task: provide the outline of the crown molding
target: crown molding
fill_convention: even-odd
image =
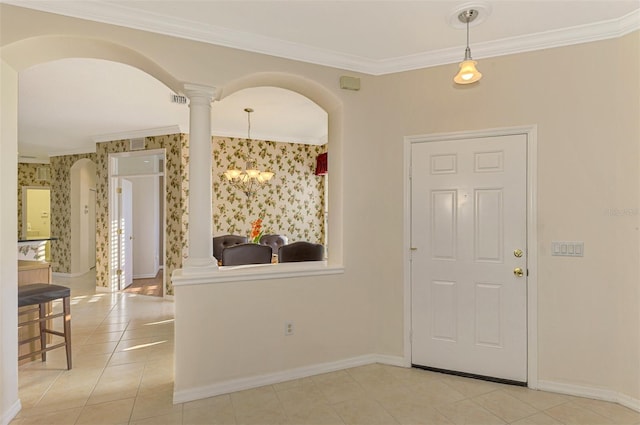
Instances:
[[[91,147],[86,148],[84,147],[71,149],[52,152],[48,152],[47,154],[49,158],[53,157],[62,156],[82,154],[95,153],[96,151],[95,144]]]
[[[327,134],[320,137],[292,137],[285,134],[277,134],[271,133],[269,134],[252,131],[251,140],[260,140],[272,142],[288,143],[292,143],[310,145],[322,145],[326,144],[328,139]],[[246,134],[242,135],[237,130],[216,128],[212,132],[212,136],[216,137],[220,137],[246,139]]]
[[[120,140],[134,139],[135,138],[160,136],[172,134],[185,133],[180,125],[173,125],[169,126],[159,127],[140,130],[129,131],[99,135],[95,136],[92,138],[95,143],[99,143]]]
[[[546,32],[499,40],[491,42],[474,44],[472,39],[471,47],[473,59],[496,57],[533,51],[573,45],[621,37],[634,31],[640,30],[640,8],[620,18]],[[379,75],[412,70],[460,62],[464,57],[464,46],[457,48],[452,48],[395,58],[378,62],[375,66],[375,72],[370,72],[374,75]]]
[[[43,164],[50,164],[49,157],[33,156],[25,156],[19,155],[18,158],[18,163],[22,163]]]
[[[81,2],[77,1],[72,2],[21,0],[0,0],[5,3],[27,8],[172,36],[242,50],[325,66],[373,75],[382,75],[459,62],[464,56],[464,47],[446,49],[381,60],[374,60],[313,47],[291,42],[194,22],[151,12],[139,13],[139,11],[126,6],[102,1]],[[616,38],[640,29],[640,8],[622,17],[595,23],[489,42],[471,45],[474,58],[487,58]]]

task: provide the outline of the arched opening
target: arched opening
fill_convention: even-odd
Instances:
[[[331,212],[331,220],[326,229],[327,248],[330,253],[328,260],[329,265],[342,265],[343,259],[343,247],[342,240],[343,236],[342,217],[343,206],[342,199],[343,195],[342,186],[343,177],[342,154],[343,145],[342,134],[342,102],[332,93],[323,86],[314,81],[292,74],[272,72],[250,74],[225,84],[218,99],[222,102],[245,89],[264,87],[275,87],[294,92],[308,99],[324,111],[327,116],[327,150],[331,151],[325,185],[327,189],[326,208]]]
[[[326,175],[316,175],[317,158],[327,151],[328,113],[305,96],[287,89],[261,86],[239,90],[212,105],[213,151],[213,236],[228,234],[242,236],[249,235],[253,220],[261,219],[262,234],[282,236],[286,243],[301,241],[316,243],[326,246],[327,239],[326,228],[327,200]],[[252,163],[259,169],[275,173],[270,180],[262,183],[252,183],[252,192],[240,187],[249,182],[231,181],[223,175],[229,169],[243,170],[247,163]],[[245,128],[243,133],[225,131],[224,125],[233,120],[236,128]],[[245,110],[248,106],[252,109],[250,121]],[[273,249],[274,259],[277,259],[277,249]]]
[[[43,65],[48,65],[55,62],[91,60],[95,63],[115,64],[140,71],[169,89],[165,93],[180,92],[182,84],[152,60],[127,47],[106,41],[97,39],[68,36],[51,36],[26,39],[2,47],[2,56],[9,66],[20,74]],[[74,208],[68,208],[68,214],[74,217],[70,221],[73,232],[65,225],[62,233],[65,233],[63,261],[55,261],[59,266],[58,272],[74,275],[83,273],[94,265],[93,256],[80,259],[78,253],[87,253],[81,246],[92,242],[92,238],[83,237],[87,224],[80,225],[79,219],[84,215],[84,205],[81,212],[78,205],[85,200],[79,197],[82,178],[77,180],[66,201],[74,204]],[[98,255],[96,268],[97,286],[107,286],[108,274],[107,256]],[[89,196],[97,195],[97,232],[100,236],[100,221],[105,214],[99,208],[106,208],[106,202],[101,202],[100,193],[106,192],[106,188],[98,188],[97,192],[88,192]],[[71,155],[65,158],[65,172],[71,180],[70,167],[78,158]],[[84,202],[90,212],[94,202]],[[100,161],[96,161],[98,170],[99,180],[101,175]],[[90,109],[91,101],[83,104],[86,109]],[[85,67],[81,62],[77,67]],[[126,92],[126,86],[120,88]],[[109,243],[105,236],[105,243]],[[113,96],[119,91],[114,91]]]

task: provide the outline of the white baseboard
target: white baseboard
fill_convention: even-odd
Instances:
[[[89,269],[88,271],[76,273],[68,273],[56,272],[52,272],[52,275],[55,277],[68,278],[73,278],[82,276],[89,272]]]
[[[618,393],[618,400],[617,402],[622,405],[635,411],[640,412],[640,399],[635,399],[631,397],[621,393]]]
[[[11,405],[11,406],[7,411],[2,414],[1,422],[0,423],[3,425],[8,425],[16,416],[20,411],[21,409],[21,402],[19,399]]]
[[[164,296],[163,294],[163,298],[168,301],[174,301],[174,295],[169,295],[165,294]]]
[[[147,279],[154,278],[157,276],[157,272],[154,274],[150,274],[152,273],[146,274],[133,275],[133,279]]]
[[[108,287],[100,286],[96,286],[96,292],[106,293],[115,292]]]
[[[176,404],[210,397],[233,392],[287,381],[359,366],[376,363],[381,363],[399,366],[404,366],[404,359],[400,357],[380,355],[364,355],[357,357],[331,362],[312,365],[266,374],[230,380],[206,386],[190,389],[178,391],[174,391],[173,399],[173,403]]]
[[[411,367],[411,363],[406,360],[403,356],[395,356],[376,354],[374,357],[376,363],[394,366],[403,367]]]
[[[541,380],[538,383],[538,389],[540,390],[564,394],[595,399],[617,403],[636,411],[640,412],[640,400],[631,397],[613,390],[594,387],[585,386]]]

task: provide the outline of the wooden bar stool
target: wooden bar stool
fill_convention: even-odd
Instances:
[[[71,345],[71,337],[70,296],[70,288],[63,286],[51,284],[36,283],[24,285],[18,287],[18,307],[33,306],[38,305],[36,307],[19,312],[19,316],[25,315],[38,310],[38,318],[24,321],[18,323],[18,327],[25,326],[34,323],[39,323],[39,335],[18,341],[19,345],[27,344],[40,339],[40,349],[23,355],[18,358],[20,360],[40,354],[43,362],[46,362],[46,352],[64,346],[66,350],[67,366],[69,370],[72,368]],[[63,299],[63,312],[59,313],[47,315],[46,310],[47,303],[59,299]],[[62,316],[64,323],[63,332],[47,329],[47,321]],[[64,338],[64,342],[47,347],[47,338],[46,334],[56,335]]]

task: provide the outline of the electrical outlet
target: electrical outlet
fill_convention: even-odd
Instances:
[[[288,321],[286,322],[285,323],[285,336],[293,335],[294,333],[294,325],[292,321]]]

